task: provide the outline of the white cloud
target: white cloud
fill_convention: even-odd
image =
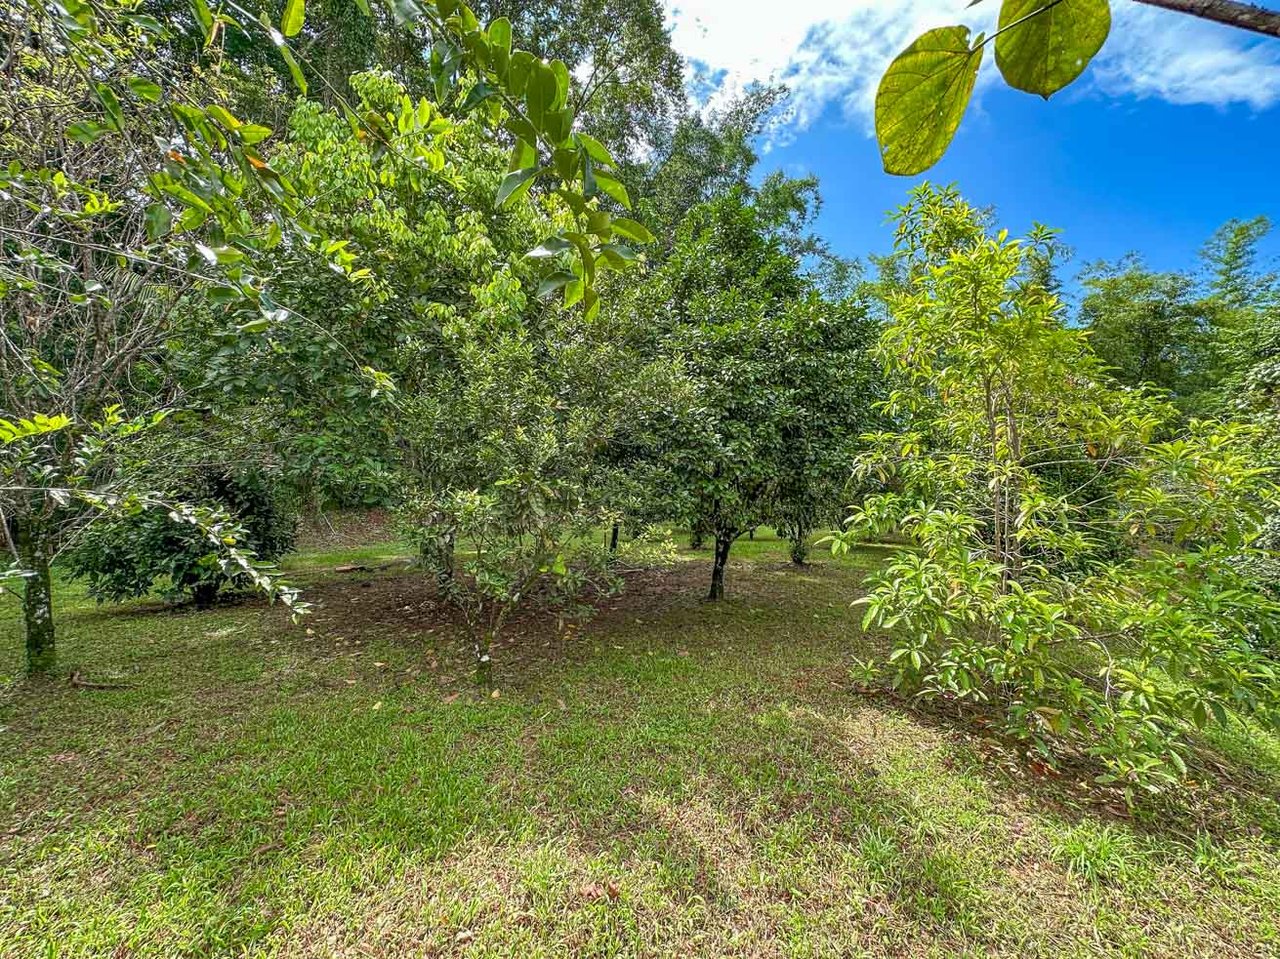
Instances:
[[[792,91],[790,112],[781,118],[773,138],[785,138],[815,121],[827,108],[839,108],[849,120],[869,128],[877,82],[891,58],[924,29],[950,23],[965,23],[976,29],[990,29],[998,5],[992,1],[967,11],[963,0],[789,0],[666,0],[674,44],[691,65],[689,90],[698,101],[714,106],[754,82],[783,81]],[[1156,97],[1176,103],[1245,104],[1261,110],[1280,102],[1280,45],[1180,15],[1124,2],[1116,4],[1112,37],[1082,83],[1110,95]],[[994,79],[993,57],[987,56],[979,88]]]
[[[1241,103],[1261,111],[1280,102],[1280,44],[1227,27],[1216,25],[1167,11],[1127,3],[1119,10],[1110,39],[1092,68],[1093,82],[1108,94],[1159,98],[1175,104],[1207,104],[1220,107]]]

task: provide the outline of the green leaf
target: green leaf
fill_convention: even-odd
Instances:
[[[118,100],[113,90],[106,83],[100,83],[95,86],[97,95],[106,111],[110,128],[117,131],[123,131],[123,114]]]
[[[571,283],[580,282],[578,277],[567,271],[558,271],[551,274],[540,283],[536,292],[536,296],[545,297]]]
[[[215,120],[229,132],[233,132],[243,125],[241,121],[233,115],[225,108],[218,104],[214,104],[206,107],[206,113]]]
[[[551,71],[555,79],[556,85],[556,93],[553,106],[556,110],[563,107],[567,102],[570,85],[570,78],[567,66],[563,61],[556,59],[550,65]]]
[[[616,269],[624,269],[630,263],[636,261],[636,254],[625,245],[613,243],[601,244],[599,249],[606,262]]]
[[[540,167],[528,167],[523,169],[512,171],[505,176],[499,188],[495,202],[499,208],[513,200],[525,194],[540,171]]]
[[[482,80],[471,87],[461,106],[461,112],[468,113],[481,103],[497,94],[498,90]]]
[[[81,144],[89,145],[111,129],[107,125],[96,121],[86,120],[73,123],[67,127],[67,135]]]
[[[304,23],[305,13],[305,0],[286,0],[285,8],[283,13],[280,28],[285,37],[292,37],[299,33]]]
[[[612,225],[614,232],[637,243],[646,244],[655,242],[655,237],[644,225],[633,219],[622,217],[612,220]]]
[[[608,150],[596,139],[585,133],[578,133],[574,135],[582,147],[596,164],[608,166],[613,166],[613,159]]]
[[[307,83],[300,67],[293,55],[288,46],[282,44],[279,48],[280,52],[288,67],[295,84],[299,91],[305,96],[308,88]]]
[[[608,174],[595,170],[594,175],[595,186],[600,191],[612,198],[626,208],[630,210],[631,204],[626,188],[619,180]]]
[[[145,225],[148,238],[151,242],[155,242],[170,231],[172,223],[172,216],[166,205],[159,203],[155,203],[147,207],[145,214]]]
[[[489,25],[487,32],[490,48],[490,54],[494,69],[500,78],[506,79],[510,64],[512,33],[510,20],[501,16]]]
[[[272,134],[273,131],[269,128],[258,124],[246,124],[236,129],[237,134],[242,142],[247,145],[253,145],[260,142]]]
[[[258,20],[266,30],[272,42],[277,48],[289,69],[295,84],[304,96],[307,92],[307,83],[300,67],[292,52],[287,44],[283,35],[273,27],[263,14]]]
[[[18,439],[60,431],[70,426],[72,421],[66,415],[58,414],[51,417],[36,413],[29,419],[19,419],[16,423],[0,418],[0,443],[8,444]]]
[[[127,82],[134,95],[143,100],[150,102],[158,102],[162,96],[162,88],[154,82],[140,77],[131,77]]]
[[[556,75],[548,65],[536,61],[532,66],[525,90],[525,101],[528,120],[538,132],[543,132],[546,114],[554,109],[557,96],[557,84]]]
[[[206,44],[211,40],[214,23],[212,14],[205,0],[189,0],[195,18],[201,29]]]
[[[558,236],[551,236],[544,240],[539,246],[525,254],[527,258],[550,258],[555,257],[573,248],[573,244]]]
[[[1110,30],[1111,14],[1108,0],[1062,0],[1051,4],[1044,0],[1004,0],[1000,10],[999,31],[995,38],[995,54],[997,66],[1010,86],[1046,98],[1073,82],[1083,71],[1105,42]]]
[[[564,300],[563,305],[566,310],[575,305],[583,298],[584,288],[584,282],[580,279],[576,278],[571,282],[567,283],[564,288]]]
[[[535,165],[537,160],[536,150],[526,141],[518,138],[511,152],[508,168],[508,173]]]
[[[881,80],[875,102],[875,124],[885,171],[897,175],[914,175],[931,167],[943,154],[953,138],[970,99],[982,57],[982,47],[970,48],[968,27],[953,26],[934,29],[921,35],[893,61]]]

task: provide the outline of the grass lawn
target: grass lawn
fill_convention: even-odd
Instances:
[[[1187,795],[1129,811],[1080,772],[1056,775],[1029,766],[975,722],[859,688],[849,668],[881,647],[847,606],[882,550],[790,568],[783,543],[762,534],[735,547],[724,603],[704,604],[709,554],[690,555],[673,570],[639,573],[590,625],[558,635],[552,623],[527,618],[495,655],[496,699],[472,687],[464,652],[424,577],[396,560],[394,543],[303,554],[289,564],[318,609],[301,627],[255,600],[198,612],[147,602],[98,608],[73,586],[59,589],[61,679],[44,684],[6,680],[0,693],[0,956],[751,956],[1280,956],[1280,740],[1247,730],[1218,736]],[[19,670],[19,624],[13,600],[0,600],[0,675]],[[67,683],[68,672],[124,688],[88,689]],[[333,572],[355,560],[368,571]]]

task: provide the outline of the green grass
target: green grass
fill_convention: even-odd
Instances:
[[[390,562],[395,546],[302,555],[288,563],[318,608],[302,627],[255,601],[195,612],[142,603],[99,609],[74,587],[60,586],[61,671],[128,688],[90,691],[60,681],[7,683],[0,712],[0,956],[46,956],[1280,956],[1280,746],[1255,729],[1221,737],[1218,764],[1199,769],[1189,793],[1129,815],[1080,777],[1036,774],[1005,745],[943,714],[861,691],[848,669],[882,647],[848,607],[864,572],[884,559],[877,549],[795,570],[785,564],[785,545],[764,532],[735,546],[725,603],[705,604],[706,553],[665,576],[649,575],[603,609],[598,621],[564,635],[531,621],[497,651],[498,699],[471,687],[460,641],[436,613],[424,577],[401,565],[338,575],[334,565]],[[0,599],[1,674],[19,669],[17,610]]]

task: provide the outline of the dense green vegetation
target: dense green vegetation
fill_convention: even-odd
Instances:
[[[7,58],[0,136],[0,478],[1,808],[0,954],[433,954],[1259,954],[1276,948],[1280,685],[1280,487],[1276,487],[1280,276],[1257,256],[1267,220],[1231,221],[1209,240],[1194,274],[1154,274],[1138,257],[1084,267],[1072,308],[1064,244],[1045,226],[1016,240],[951,187],[918,186],[896,214],[893,251],[856,262],[837,257],[813,231],[820,184],[764,169],[753,144],[785,91],[755,88],[713,114],[690,108],[656,0],[463,5],[454,0],[267,4],[22,0],[0,22]],[[1039,67],[998,38],[1009,79]],[[327,552],[317,534],[335,516],[351,526]]]

